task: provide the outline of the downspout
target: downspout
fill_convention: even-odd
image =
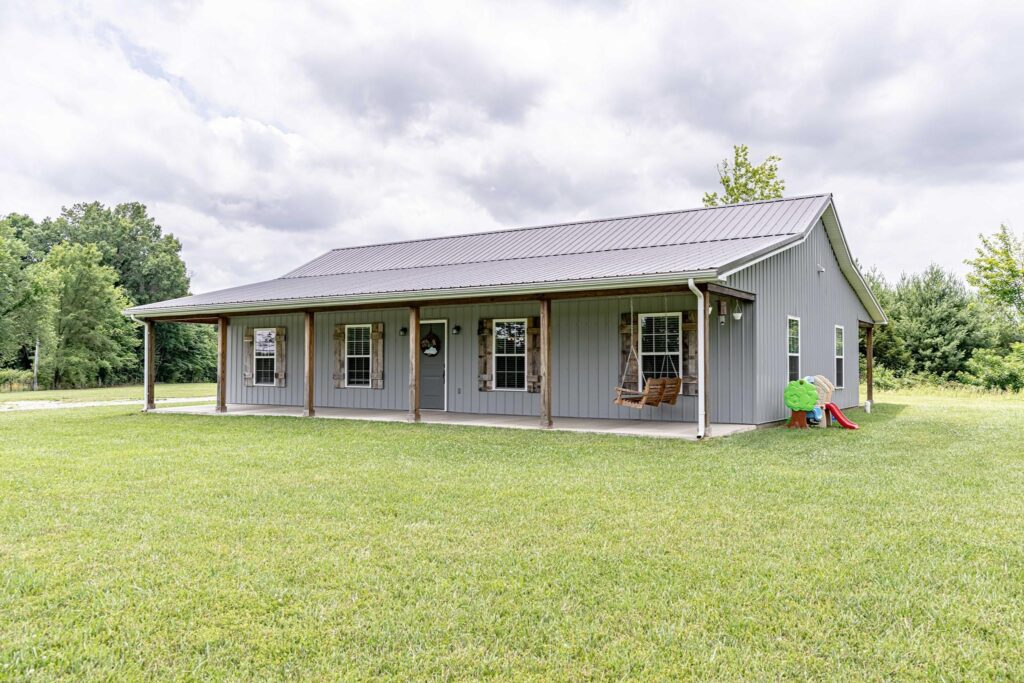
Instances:
[[[697,401],[698,405],[697,434],[697,439],[703,439],[705,435],[705,384],[706,380],[704,370],[705,366],[704,329],[706,314],[703,292],[696,287],[693,277],[688,279],[688,288],[696,295],[697,305],[697,328],[698,352],[697,356],[698,372],[698,382]]]

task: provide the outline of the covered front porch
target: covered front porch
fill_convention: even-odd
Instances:
[[[694,439],[735,433],[753,424],[752,392],[743,390],[754,378],[744,372],[753,337],[750,315],[741,320],[725,313],[753,305],[754,295],[716,284],[689,282],[639,289],[554,293],[548,295],[418,302],[412,306],[398,302],[387,307],[333,305],[286,311],[249,311],[211,316],[180,316],[146,320],[146,410],[154,410],[152,328],[163,321],[214,324],[218,329],[218,386],[216,407],[186,408],[175,412],[297,416],[561,430]],[[628,367],[627,347],[635,349],[632,331],[639,316],[664,314],[680,316],[686,349],[680,348],[677,369],[692,385],[671,405],[635,410],[612,405],[623,367]],[[483,377],[494,377],[482,350],[488,344],[480,340],[485,320],[511,317],[526,320],[536,337],[526,377],[531,389],[505,392],[483,389]],[[374,351],[384,364],[380,391],[338,387],[337,330],[349,324],[377,323],[385,345]],[[288,388],[255,388],[240,385],[243,330],[275,325],[292,346],[287,355]],[[444,341],[443,412],[423,400],[425,375],[419,334],[411,332],[436,323]]]
[[[697,423],[637,421],[633,420],[574,418],[554,418],[549,425],[541,425],[534,416],[495,415],[421,410],[419,422],[429,424],[516,429],[541,429],[614,435],[698,440]],[[163,414],[247,416],[309,417],[303,407],[296,406],[278,406],[235,404],[227,404],[226,410],[218,410],[217,405],[159,406],[148,411]],[[314,414],[315,418],[358,420],[381,422],[408,422],[408,412],[403,410],[387,410],[316,407]],[[756,429],[754,425],[712,423],[711,430],[716,437],[732,435]]]

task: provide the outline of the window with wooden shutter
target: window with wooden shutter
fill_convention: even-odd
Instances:
[[[384,322],[335,325],[333,336],[333,364],[332,377],[335,388],[361,388],[384,389]]]
[[[481,318],[478,323],[478,391],[491,391],[493,378],[493,348],[492,344],[493,328],[493,319],[485,319]]]

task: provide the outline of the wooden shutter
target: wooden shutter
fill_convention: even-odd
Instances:
[[[277,327],[275,330],[275,351],[276,355],[275,368],[276,387],[286,387],[287,350],[286,335],[286,327]]]
[[[634,388],[639,389],[639,355],[640,333],[638,322],[638,314],[625,312],[620,317],[619,333],[620,339],[620,358],[619,373],[620,385],[626,388]],[[635,350],[636,356],[631,355],[631,349]]]
[[[244,386],[249,387],[254,387],[254,327],[246,327],[244,333],[244,346],[243,350],[244,362],[244,370],[243,374]]]
[[[371,389],[384,389],[384,322],[376,322],[371,324],[371,356],[370,383]]]
[[[541,359],[540,338],[540,321],[539,317],[532,317],[527,320],[527,368],[526,385],[528,393],[539,393],[541,388],[541,374],[540,363]]]
[[[478,390],[483,391],[491,391],[493,387],[493,346],[492,342],[493,328],[493,319],[480,319],[478,327]]]
[[[333,371],[332,375],[335,388],[344,388],[345,384],[346,371],[345,358],[345,327],[342,323],[334,326],[333,339],[334,344],[333,353],[334,357],[333,364]]]

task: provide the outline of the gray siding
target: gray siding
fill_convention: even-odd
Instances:
[[[329,407],[379,409],[408,409],[408,338],[399,336],[399,328],[408,326],[408,311],[404,309],[387,309],[376,311],[329,312],[315,314],[315,405]],[[334,345],[333,335],[335,326],[339,324],[360,324],[384,322],[384,375],[383,390],[360,387],[335,388],[333,377]]]
[[[229,403],[272,405],[303,405],[304,368],[303,363],[304,333],[304,318],[301,314],[235,317],[231,319],[228,330],[227,399]],[[244,335],[246,327],[287,327],[286,345],[286,387],[257,386],[251,387],[244,386]]]
[[[556,301],[552,308],[553,413],[557,417],[590,417],[645,420],[695,420],[696,398],[681,396],[676,405],[638,411],[615,406],[612,401],[619,381],[619,325],[621,314],[631,310],[628,297]],[[316,314],[316,406],[405,410],[408,405],[408,339],[397,332],[409,322],[406,308],[375,311],[334,312]],[[303,315],[241,317],[232,319],[229,331],[229,402],[277,405],[302,405]],[[478,391],[478,319],[539,316],[539,304],[522,303],[428,307],[421,310],[421,319],[448,320],[449,332],[446,338],[448,409],[457,412],[520,415],[536,415],[539,411],[539,394],[514,391]],[[721,422],[752,422],[754,418],[753,385],[753,317],[745,313],[742,323],[729,319],[722,327],[712,318],[709,386],[712,419]],[[336,324],[384,322],[384,388],[380,390],[333,387],[333,331]],[[288,386],[284,388],[261,387],[245,388],[242,381],[242,337],[246,326],[286,326],[288,330]],[[638,297],[633,300],[634,313],[692,310],[696,304],[693,295],[672,294],[668,296]],[[461,327],[461,335],[451,335],[453,326]]]
[[[820,221],[806,240],[796,247],[758,263],[732,276],[727,285],[757,293],[756,311],[752,317],[756,319],[756,423],[762,423],[788,418],[782,395],[787,379],[787,359],[786,350],[787,316],[792,315],[801,318],[801,376],[821,374],[834,380],[834,325],[844,325],[846,335],[844,372],[846,388],[836,391],[834,400],[841,409],[858,405],[859,372],[858,345],[859,321],[871,319],[840,269],[823,226]],[[825,271],[818,273],[819,264]]]

